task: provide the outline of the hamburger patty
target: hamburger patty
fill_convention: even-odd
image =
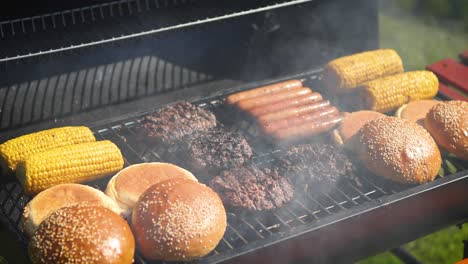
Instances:
[[[314,143],[312,144],[305,144],[292,147],[287,150],[282,154],[278,156],[274,163],[274,165],[280,174],[290,178],[294,185],[302,187],[305,191],[319,189],[323,191],[327,191],[327,187],[331,187],[335,185],[339,179],[345,176],[354,177],[354,167],[351,161],[341,148],[333,145],[321,143]]]
[[[225,205],[239,209],[246,209],[254,211],[270,210],[281,207],[292,199],[294,195],[294,190],[288,179],[279,175],[277,171],[267,168],[263,168],[253,165],[249,165],[240,168],[236,168],[223,172],[211,180],[209,185],[219,194]]]
[[[251,158],[253,154],[250,146],[244,137],[240,133],[228,131],[221,128],[215,128],[208,131],[199,131],[187,136],[168,149],[170,155],[170,159],[200,174],[199,176],[213,176],[224,170],[241,166]]]
[[[141,121],[140,127],[143,135],[144,136],[156,142],[168,145],[173,143],[187,135],[191,134],[197,131],[204,131],[216,127],[216,116],[211,112],[187,102],[180,102],[173,105],[162,108],[151,114],[144,117]]]

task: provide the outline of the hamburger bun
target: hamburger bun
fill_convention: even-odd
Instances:
[[[337,145],[342,145],[356,134],[359,129],[365,124],[370,121],[378,118],[385,117],[385,115],[381,113],[373,111],[364,110],[350,113],[344,113],[342,121],[337,129],[334,129],[332,133],[332,137],[334,141]]]
[[[195,259],[206,255],[214,249],[223,236],[227,225],[226,213],[220,198],[212,189],[200,183],[190,180],[177,178],[164,181],[150,187],[142,194],[132,213],[132,225],[137,244],[142,255],[148,259],[153,260],[182,261]]]
[[[430,109],[442,101],[436,100],[416,100],[418,101],[413,101],[403,105],[395,111],[395,116],[412,121],[420,125],[424,126],[424,120],[426,116]]]
[[[21,225],[25,234],[29,237],[31,237],[43,220],[49,215],[58,209],[65,206],[85,202],[92,204],[99,205],[110,209],[120,215],[122,211],[115,202],[99,190],[86,185],[76,184],[60,184],[43,191],[34,197],[24,208],[21,220]]]
[[[419,184],[432,181],[437,175],[441,165],[441,155],[437,146],[434,140],[424,128],[408,120],[402,119],[395,117],[383,117],[369,122],[360,129],[353,140],[353,144],[360,160],[369,171],[375,174],[400,183],[415,184]]]
[[[194,175],[190,172],[182,168],[172,164],[166,163],[155,162],[151,163],[147,163],[135,164],[125,168],[116,174],[108,183],[105,193],[114,200],[123,211],[123,215],[126,217],[130,216],[132,210],[142,193],[150,186],[165,180],[173,178],[183,178],[197,181]]]
[[[129,225],[122,217],[110,210],[101,206],[90,205],[81,203],[61,208],[54,212],[42,223],[34,234],[29,244],[29,255],[33,264],[67,263],[124,264],[128,264],[133,263],[134,252],[135,248],[135,241]]]
[[[426,128],[440,147],[454,154],[461,159],[468,160],[468,102],[460,101],[447,101],[439,104],[433,107],[428,113],[424,121]]]

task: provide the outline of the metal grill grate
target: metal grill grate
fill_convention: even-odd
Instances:
[[[322,226],[332,216],[364,208],[368,202],[377,200],[385,196],[400,192],[409,188],[365,175],[360,175],[359,182],[346,179],[327,193],[298,193],[293,201],[283,208],[268,212],[254,213],[244,213],[228,212],[228,226],[224,237],[215,250],[208,256],[202,259],[201,262],[216,262],[228,259],[232,257],[278,241],[287,238],[283,235],[306,225],[312,228]],[[137,139],[137,125],[140,118],[149,113],[142,113],[132,117],[113,121],[92,127],[97,139],[109,139],[119,146],[125,158],[125,165],[153,161],[161,161],[161,157],[157,150],[150,147]],[[20,219],[23,208],[30,199],[22,193],[21,187],[13,178],[0,186],[0,210],[3,215],[0,219],[10,228],[26,246],[27,240],[20,230]],[[203,107],[211,109],[216,113],[222,103],[222,97],[206,99],[195,103]],[[255,162],[268,162],[278,150],[270,150],[266,152],[262,150],[255,153]],[[106,180],[100,180],[89,184],[97,188],[104,189],[106,185]],[[463,170],[463,164],[455,162],[452,166],[459,170]],[[136,259],[137,263],[148,263],[138,255]],[[444,168],[449,172],[445,162]]]

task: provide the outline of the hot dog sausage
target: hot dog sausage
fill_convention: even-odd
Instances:
[[[280,141],[294,141],[302,139],[306,137],[316,135],[327,131],[332,128],[342,120],[342,116],[336,116],[332,118],[327,117],[324,119],[320,119],[301,124],[293,127],[289,127],[280,129],[274,132],[272,135],[273,138]]]
[[[246,111],[256,107],[277,102],[312,93],[312,90],[309,88],[295,88],[295,89],[283,91],[273,94],[266,95],[239,101],[236,104],[239,109]]]
[[[321,108],[314,112],[299,116],[275,121],[274,122],[260,123],[261,128],[263,133],[270,134],[279,129],[296,126],[306,122],[312,121],[325,118],[332,116],[339,116],[339,111],[336,107],[332,106],[326,106],[323,108]]]
[[[275,112],[269,113],[258,117],[258,121],[262,123],[272,122],[273,121],[283,119],[290,117],[295,117],[310,113],[327,106],[331,104],[330,103],[329,101],[320,101],[314,103],[300,106],[292,107]]]
[[[298,80],[290,80],[270,85],[257,88],[250,90],[237,93],[230,95],[226,98],[226,104],[234,104],[242,100],[248,99],[256,97],[270,94],[278,92],[285,90],[289,90],[298,88],[302,87],[302,82]]]
[[[284,109],[295,106],[299,106],[304,105],[315,102],[320,101],[323,99],[320,93],[314,92],[310,94],[290,99],[277,102],[272,104],[256,107],[248,111],[253,116],[257,116],[257,117],[264,114],[271,113],[279,110],[280,109]]]

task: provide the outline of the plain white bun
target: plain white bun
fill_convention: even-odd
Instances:
[[[21,222],[24,233],[29,237],[31,237],[43,220],[52,213],[62,207],[79,203],[87,202],[89,204],[99,205],[107,208],[118,214],[122,214],[122,211],[115,202],[99,190],[89,186],[80,184],[60,184],[43,191],[37,195],[25,206]]]
[[[125,168],[116,174],[108,183],[105,193],[115,201],[124,212],[123,215],[126,217],[130,216],[132,210],[142,193],[149,187],[162,181],[174,178],[182,178],[197,181],[196,177],[190,172],[182,168],[170,163],[153,162],[151,163],[147,163],[135,164]]]

